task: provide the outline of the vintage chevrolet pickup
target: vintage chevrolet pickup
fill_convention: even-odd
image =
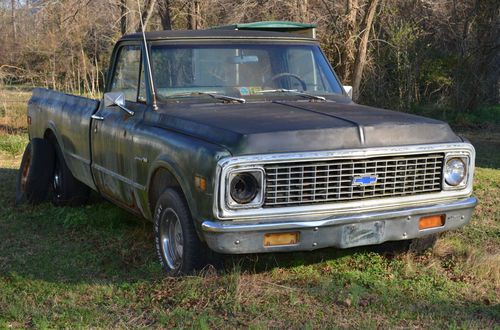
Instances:
[[[470,220],[477,199],[471,197],[475,152],[471,144],[454,133],[446,123],[405,113],[389,111],[355,104],[347,94],[315,39],[303,34],[237,29],[211,29],[199,31],[167,31],[128,35],[121,38],[114,48],[103,101],[99,101],[36,88],[28,105],[29,140],[18,175],[16,200],[36,203],[50,198],[55,205],[78,205],[86,201],[91,189],[115,204],[153,222],[158,258],[169,275],[187,274],[204,265],[209,255],[301,251],[330,247],[345,248],[393,241],[410,242],[466,225]]]

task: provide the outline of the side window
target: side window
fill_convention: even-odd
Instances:
[[[141,63],[141,47],[139,46],[131,45],[122,47],[119,51],[111,86],[111,92],[123,92],[126,100],[134,102],[140,101],[144,101],[145,96],[144,72]],[[138,91],[138,87],[140,87],[141,91]]]

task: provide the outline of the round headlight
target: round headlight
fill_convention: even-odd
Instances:
[[[240,204],[246,204],[252,202],[258,194],[260,188],[256,178],[252,175],[248,173],[239,173],[232,178],[230,185],[230,195],[232,199],[236,202]]]
[[[444,171],[444,175],[445,181],[448,185],[452,186],[456,186],[460,184],[464,179],[466,175],[466,166],[463,160],[459,158],[450,158],[446,163]]]

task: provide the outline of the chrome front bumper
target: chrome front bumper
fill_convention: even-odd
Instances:
[[[209,247],[213,250],[220,253],[235,254],[298,251],[305,251],[328,247],[347,248],[357,246],[379,244],[387,241],[406,240],[462,227],[470,221],[477,199],[472,197],[466,199],[444,203],[424,206],[351,215],[337,215],[319,220],[286,220],[267,222],[263,219],[251,222],[239,221],[203,221],[202,228],[204,237]],[[270,233],[278,233],[281,232],[299,232],[299,240],[297,244],[277,246],[264,246],[264,235]],[[420,217],[445,213],[445,224],[440,227],[422,230],[418,229]]]

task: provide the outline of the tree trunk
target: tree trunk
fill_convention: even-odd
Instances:
[[[161,21],[162,28],[165,30],[171,30],[172,28],[171,15],[171,5],[170,0],[163,0],[159,2],[159,13]]]
[[[301,21],[305,23],[309,23],[308,0],[297,0],[297,4],[298,16],[296,19],[297,21]]]
[[[193,30],[197,30],[201,28],[200,15],[200,5],[198,0],[192,0],[189,5],[188,12],[188,29]]]
[[[376,10],[379,0],[371,0],[368,7],[363,20],[363,24],[364,30],[359,43],[358,50],[355,61],[354,65],[352,82],[353,88],[353,99],[356,100],[359,98],[359,90],[364,68],[366,63],[366,59],[369,37],[371,29],[374,19]]]
[[[120,24],[121,34],[123,35],[127,33],[127,0],[120,0],[120,15],[121,13],[120,20]]]
[[[17,37],[16,17],[16,3],[15,5],[16,0],[11,0],[11,11],[12,29],[12,33],[13,43],[16,43]]]
[[[345,38],[345,46],[343,60],[343,67],[342,78],[347,81],[351,76],[351,70],[353,63],[355,59],[355,45],[356,37],[358,29],[357,15],[359,7],[358,0],[347,0],[346,11],[347,24],[346,29]]]
[[[148,0],[150,1],[146,1],[144,10],[142,12],[141,18],[144,25],[144,30],[146,30],[149,21],[153,13],[156,2],[156,0]],[[136,31],[140,32],[142,31],[141,26],[141,22],[139,21],[137,25]]]
[[[144,29],[146,30],[148,24],[154,12],[154,8],[156,4],[156,0],[151,0],[150,3],[149,7],[147,8],[147,12],[145,16],[144,25]]]

